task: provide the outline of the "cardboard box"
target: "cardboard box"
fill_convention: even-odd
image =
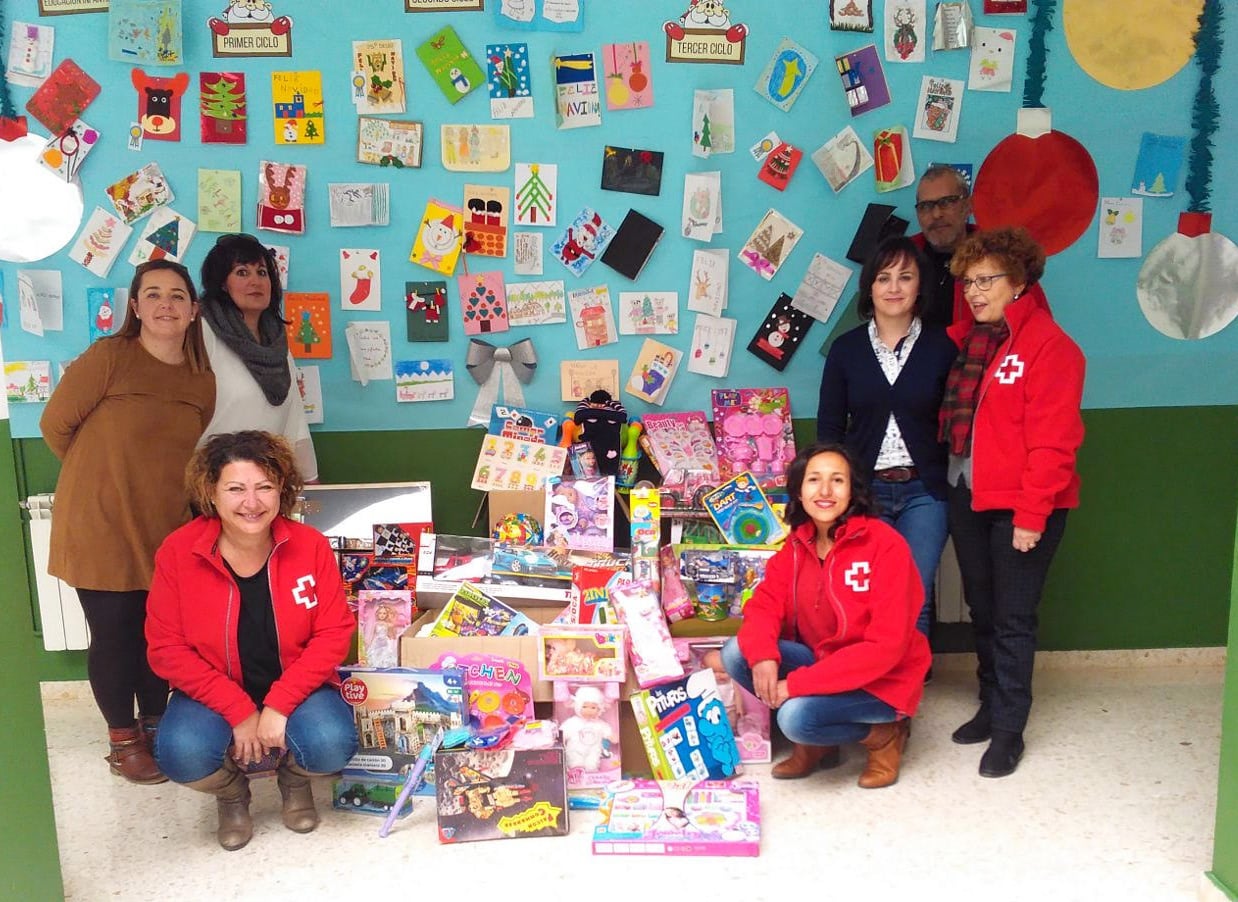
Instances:
[[[438,839],[442,844],[480,840],[565,835],[569,832],[569,811],[567,801],[564,752],[562,745],[544,749],[508,749],[498,750],[464,749],[441,750],[436,754]]]

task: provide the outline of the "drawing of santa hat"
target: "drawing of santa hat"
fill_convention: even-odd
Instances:
[[[454,230],[454,213],[449,213],[441,220],[441,224],[451,230]]]
[[[595,212],[590,220],[586,221],[583,227],[591,238],[597,238],[598,230],[602,223],[600,215]]]

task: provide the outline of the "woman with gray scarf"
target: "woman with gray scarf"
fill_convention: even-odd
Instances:
[[[228,234],[220,237],[203,262],[201,302],[204,341],[217,384],[215,413],[199,444],[216,434],[245,430],[260,430],[282,435],[294,449],[299,471],[307,482],[318,480],[318,466],[299,390],[294,383],[296,369],[287,344],[286,324],[281,315],[282,292],[273,255],[257,238],[247,234]]]

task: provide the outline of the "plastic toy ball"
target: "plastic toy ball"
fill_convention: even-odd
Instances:
[[[521,545],[539,545],[543,543],[543,530],[539,521],[530,515],[522,512],[513,512],[504,516],[496,523],[491,537],[496,541],[508,544]]]

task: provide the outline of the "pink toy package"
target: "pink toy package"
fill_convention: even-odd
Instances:
[[[474,653],[465,655],[445,653],[432,665],[432,669],[457,668],[463,673],[469,726],[478,731],[520,726],[535,719],[532,677],[520,661],[496,655]]]
[[[413,593],[408,590],[359,590],[358,595],[358,613],[359,665],[372,668],[390,668],[398,666],[398,648],[400,636],[414,617]]]
[[[553,718],[558,723],[565,755],[568,790],[602,787],[621,777],[621,762],[618,706],[619,702],[619,686],[614,683],[571,684],[555,682]]]
[[[682,581],[678,551],[674,545],[664,545],[659,552],[659,564],[661,572],[661,602],[668,621],[672,623],[692,617],[694,613],[693,601]]]
[[[765,492],[786,490],[786,469],[796,454],[788,388],[741,388],[737,389],[716,389],[712,390],[713,425],[718,452],[721,481],[725,481],[744,471],[751,472]]]
[[[601,624],[595,625],[573,624],[567,621],[568,614],[565,610],[564,621],[541,626],[537,635],[539,650],[539,678],[543,680],[581,682],[609,682],[622,683],[625,678],[625,652],[627,645],[627,632],[622,626]]]
[[[673,642],[678,656],[688,671],[709,669],[714,672],[719,694],[735,737],[742,763],[769,763],[772,759],[772,747],[770,733],[770,709],[731,678],[722,664],[721,649],[728,637],[702,637],[698,638],[675,638]]]
[[[758,783],[750,779],[723,781],[659,781],[640,779],[616,782],[609,787],[601,808],[602,822],[594,828],[592,850],[595,855],[725,856],[758,857],[761,832]]]
[[[545,515],[544,521],[545,541],[548,546],[588,551],[614,551],[614,513],[612,503],[614,492],[614,476],[596,478],[550,477],[546,482]]]
[[[682,677],[685,673],[673,646],[661,603],[650,581],[636,581],[612,588],[611,599],[621,622],[628,630],[630,659],[639,685],[645,688]]]

